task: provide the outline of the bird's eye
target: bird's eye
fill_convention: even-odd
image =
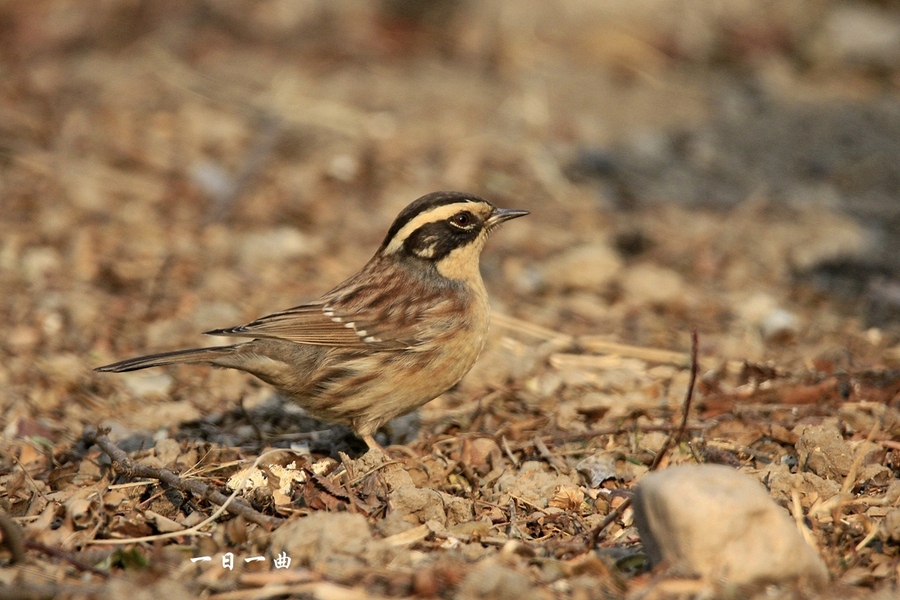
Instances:
[[[472,225],[473,219],[472,215],[467,212],[460,212],[452,217],[450,221],[451,224],[459,228],[468,229]]]

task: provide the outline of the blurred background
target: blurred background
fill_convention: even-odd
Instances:
[[[358,269],[371,256],[398,210],[423,193],[441,189],[473,191],[500,205],[533,211],[495,235],[483,256],[483,270],[496,312],[561,333],[596,335],[627,344],[685,351],[691,327],[699,328],[703,356],[796,365],[893,361],[900,291],[896,245],[900,217],[900,6],[888,1],[494,0],[262,1],[35,0],[0,2],[0,301],[4,335],[0,341],[1,419],[9,425],[39,414],[74,430],[97,415],[152,396],[191,400],[181,413],[157,416],[169,424],[216,409],[224,399],[267,392],[244,375],[196,369],[128,378],[100,377],[89,368],[131,355],[203,344],[199,331],[236,324],[316,297]],[[512,377],[503,357],[471,375],[472,386]]]

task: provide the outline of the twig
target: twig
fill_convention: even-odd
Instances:
[[[604,520],[591,531],[589,540],[588,551],[596,546],[599,537],[604,530],[617,519],[621,517],[626,509],[632,504],[632,498],[626,498],[620,505],[610,512]]]
[[[818,551],[819,547],[818,542],[810,529],[805,525],[803,511],[799,492],[796,488],[791,490],[791,498],[790,511],[795,521],[795,524],[799,532],[810,546]]]
[[[0,514],[0,529],[3,535],[3,543],[11,553],[11,564],[25,561],[25,548],[35,550],[47,555],[63,560],[82,572],[89,572],[107,579],[109,574],[83,562],[67,552],[26,538],[22,528],[11,518],[5,514]]]
[[[656,425],[651,424],[643,425],[636,424],[629,427],[611,427],[580,432],[546,436],[540,438],[546,443],[557,443],[581,440],[608,435],[639,432],[655,432],[660,431],[669,432],[681,428],[681,426],[669,423]],[[688,425],[685,430],[701,431],[713,425]],[[516,450],[521,450],[533,445],[533,442],[522,442],[515,447]]]
[[[515,468],[519,468],[519,462],[512,452],[510,448],[509,443],[505,435],[501,436],[502,444],[505,453],[512,463]]]
[[[551,453],[541,438],[536,436],[534,439],[533,444],[539,455],[549,463],[551,467],[559,473],[568,473],[568,468],[564,461]]]
[[[698,370],[698,335],[695,327],[693,328],[691,334],[690,378],[682,410],[682,419],[679,428],[668,435],[664,443],[655,457],[650,467],[651,471],[656,469],[673,443],[679,443],[686,431]]]
[[[860,466],[867,453],[868,448],[880,431],[881,427],[881,423],[876,421],[869,433],[865,441],[861,444],[844,480],[841,490],[841,496],[847,496],[853,489]]]
[[[515,538],[520,538],[524,537],[518,528],[517,521],[517,510],[515,498],[516,497],[510,496],[509,501],[509,508],[508,506],[509,515],[507,535],[510,539]]]
[[[883,447],[887,449],[896,450],[900,450],[900,443],[892,440],[882,440],[878,443]]]
[[[437,531],[433,534],[436,539],[455,539],[464,543],[478,542],[489,546],[502,547],[511,540],[508,538],[504,538],[489,536],[484,537],[461,533],[455,533],[447,531]]]
[[[235,497],[239,488],[229,497],[199,480],[184,480],[168,469],[159,469],[135,463],[103,433],[92,427],[86,427],[84,433],[84,438],[87,444],[97,444],[111,458],[113,469],[128,478],[140,477],[156,479],[165,485],[194,496],[205,499],[235,515],[241,516],[253,523],[259,524],[267,529],[271,529],[282,523],[282,519],[261,514],[244,501]],[[185,532],[172,532],[176,535],[185,535]]]
[[[359,483],[367,477],[372,474],[389,466],[397,464],[402,464],[402,461],[398,460],[388,460],[373,467],[364,473],[355,477],[349,482],[345,484],[351,487]]]
[[[25,540],[25,546],[29,549],[36,550],[44,554],[58,558],[68,563],[80,571],[87,572],[97,575],[105,579],[109,577],[109,573],[103,571],[81,561],[68,552],[31,540]]]
[[[493,324],[512,331],[523,333],[542,340],[554,342],[563,346],[571,344],[574,339],[572,336],[508,315],[498,312],[492,312],[491,320]]]

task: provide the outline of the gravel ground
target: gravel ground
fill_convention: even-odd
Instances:
[[[0,313],[6,331],[0,342],[0,597],[336,598],[403,597],[480,598],[707,597],[734,594],[733,588],[649,563],[629,503],[634,486],[651,471],[685,463],[723,463],[757,479],[823,559],[832,583],[819,589],[797,582],[740,591],[770,597],[894,597],[900,576],[900,326],[897,191],[900,187],[900,16],[893,4],[873,2],[606,2],[403,2],[171,2],[38,0],[0,3]],[[373,456],[349,431],[314,421],[247,374],[179,366],[120,376],[92,372],[93,367],[131,356],[204,344],[201,334],[316,298],[369,259],[399,209],[425,192],[461,189],[531,213],[492,236],[481,262],[494,313],[490,344],[460,385],[379,433],[386,456]],[[697,332],[697,380],[685,428],[680,426],[692,375],[691,332]],[[256,461],[252,488],[217,513],[218,507]]]

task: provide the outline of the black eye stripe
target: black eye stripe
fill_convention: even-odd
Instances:
[[[435,192],[421,197],[413,202],[401,211],[388,231],[380,249],[386,248],[404,226],[420,215],[449,204],[460,203],[472,203],[485,205],[489,207],[494,206],[485,200],[471,194],[458,192]]]
[[[470,226],[466,228],[461,227],[453,223],[451,219],[428,223],[411,233],[404,242],[403,246],[405,253],[421,258],[426,258],[433,261],[439,261],[452,251],[473,241],[479,234],[478,222],[473,218]]]

